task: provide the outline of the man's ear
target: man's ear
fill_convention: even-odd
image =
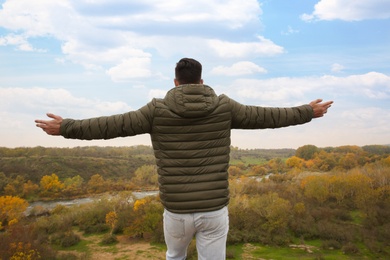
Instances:
[[[174,80],[174,84],[176,87],[180,85],[179,81],[175,78]]]
[[[200,84],[203,84],[204,82],[202,78],[200,81]]]

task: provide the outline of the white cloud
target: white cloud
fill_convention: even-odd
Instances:
[[[241,58],[257,56],[270,56],[283,53],[284,51],[283,47],[276,45],[272,41],[261,36],[258,37],[259,42],[229,42],[215,39],[209,40],[209,44],[212,49],[221,57],[226,58]]]
[[[17,49],[23,51],[32,51],[43,52],[46,50],[38,49],[34,48],[28,41],[26,36],[25,35],[21,35],[9,34],[8,35],[1,37],[0,38],[0,46],[17,46]]]
[[[33,114],[42,114],[48,112],[53,112],[63,114],[70,114],[77,115],[81,117],[89,117],[101,115],[107,115],[126,112],[132,109],[129,106],[123,102],[109,102],[98,100],[74,97],[70,92],[64,89],[28,88],[30,89],[20,88],[0,88],[0,111],[6,111],[11,114],[16,114],[20,113],[32,115]]]
[[[148,97],[150,101],[153,98],[164,98],[167,92],[166,90],[156,89],[151,89],[148,94]]]
[[[231,67],[222,66],[218,66],[212,69],[211,73],[213,74],[220,75],[233,76],[248,75],[258,73],[267,73],[266,69],[263,68],[252,62],[247,61],[244,61],[233,64]]]
[[[390,18],[390,2],[386,0],[320,0],[315,6],[312,14],[302,14],[301,19],[306,21],[319,20],[335,20],[354,21],[358,21],[370,19],[386,19]]]
[[[319,95],[336,93],[340,96],[349,96],[356,95],[367,98],[381,100],[390,99],[390,76],[375,72],[371,72],[360,75],[355,75],[344,77],[338,77],[327,75],[320,77],[312,77],[292,78],[288,77],[267,79],[263,80],[245,79],[239,79],[233,83],[233,87],[236,91],[237,95],[242,98],[246,98],[255,99],[262,102],[289,100],[298,100],[305,96],[313,94]]]
[[[163,56],[168,55],[175,55],[202,54],[213,53],[216,48],[224,48],[216,53],[222,56],[241,57],[255,55],[270,55],[283,52],[282,48],[263,38],[258,36],[259,42],[232,43],[213,41],[209,46],[208,39],[195,33],[188,34],[194,28],[200,28],[206,25],[215,26],[221,34],[243,27],[250,23],[260,23],[261,5],[255,0],[242,1],[238,0],[221,1],[217,0],[201,0],[190,3],[186,1],[140,0],[131,1],[115,0],[111,1],[101,0],[61,0],[57,1],[47,0],[28,1],[18,0],[6,0],[0,11],[0,26],[16,33],[0,38],[0,45],[14,45],[21,50],[38,51],[29,40],[47,36],[61,42],[64,59],[56,58],[57,60],[68,61],[79,64],[88,70],[106,71],[114,81],[122,81],[153,76],[148,67],[146,60],[151,58],[151,53],[156,50]],[[175,36],[182,26],[181,32],[192,36]],[[137,68],[132,64],[141,66]]]
[[[334,72],[338,73],[343,71],[345,68],[344,66],[337,63],[334,63],[331,68],[331,71]]]
[[[294,34],[299,33],[299,30],[293,29],[292,26],[289,25],[286,31],[282,31],[281,34],[286,36]]]
[[[150,58],[146,57],[142,57],[140,58],[128,58],[124,60],[119,64],[109,69],[107,73],[111,78],[115,82],[121,82],[136,78],[146,78],[151,76],[152,74],[149,68],[150,66]]]
[[[92,9],[99,12],[92,13],[91,11],[86,14],[94,18],[95,23],[102,24],[103,21],[106,26],[128,26],[132,24],[153,24],[157,25],[161,24],[180,23],[190,24],[193,23],[218,23],[226,27],[235,28],[239,28],[252,21],[258,21],[258,17],[262,12],[259,3],[255,0],[248,0],[244,2],[237,0],[215,1],[207,0],[200,0],[191,2],[174,0],[169,1],[163,0],[145,0],[123,1],[119,0],[109,1],[75,1],[72,2],[78,10],[82,13]],[[108,9],[113,6],[118,6],[122,8],[115,15],[101,10]],[[118,17],[118,13],[123,15]]]

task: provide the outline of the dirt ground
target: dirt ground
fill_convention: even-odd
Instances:
[[[99,245],[102,237],[96,236],[91,236],[87,237],[81,236],[83,240],[86,240],[91,243],[88,245],[89,253],[82,253],[75,251],[63,251],[58,253],[63,254],[72,254],[77,256],[77,259],[84,260],[151,260],[149,259],[164,260],[165,258],[165,250],[160,249],[162,248],[155,247],[149,243],[142,240],[134,239],[130,239],[125,236],[117,236],[118,242],[117,244],[110,246],[105,246]]]

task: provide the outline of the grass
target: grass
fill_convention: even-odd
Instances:
[[[230,162],[231,165],[236,165],[242,163],[246,166],[251,165],[259,165],[266,164],[267,162],[267,160],[263,158],[257,157],[249,157],[243,156],[239,159],[232,159]]]
[[[248,254],[255,259],[277,260],[292,259],[300,259],[304,260],[308,259],[341,260],[350,260],[357,259],[355,260],[366,259],[373,259],[371,254],[364,254],[363,250],[361,251],[363,254],[353,255],[346,255],[340,250],[324,250],[320,248],[321,241],[317,240],[307,241],[305,245],[315,246],[311,253],[303,249],[284,247],[270,246],[258,244],[254,243],[249,246],[246,244],[231,245],[227,247],[227,259],[241,260],[245,260],[244,255]]]
[[[361,211],[359,211],[355,210],[357,211],[352,211],[351,214],[352,219],[354,224],[356,224],[361,225],[363,221],[364,218],[363,217]]]
[[[62,251],[75,251],[83,253],[89,253],[89,245],[94,243],[89,241],[83,240],[82,239],[79,243],[73,246],[67,247],[57,247],[53,246],[53,248],[58,249]]]

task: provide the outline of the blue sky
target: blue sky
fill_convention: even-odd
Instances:
[[[80,141],[48,136],[35,126],[34,119],[45,118],[45,113],[49,112],[76,119],[121,113],[140,108],[154,97],[163,97],[173,85],[175,63],[182,57],[192,57],[203,63],[203,80],[219,94],[224,94],[244,104],[281,107],[305,104],[317,98],[336,102],[325,117],[305,125],[279,129],[232,131],[232,145],[242,148],[297,148],[308,143],[320,147],[350,145],[390,144],[390,2],[386,0],[302,0],[298,1],[272,0],[265,1],[217,0],[182,1],[176,0],[38,0],[34,1],[12,0],[0,0],[0,146],[9,147],[31,146],[64,147],[97,145],[106,146],[127,146],[150,143],[148,135],[102,141]]]

